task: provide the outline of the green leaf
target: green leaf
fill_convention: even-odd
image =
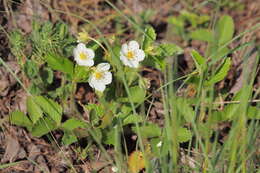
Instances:
[[[210,85],[218,82],[224,79],[226,76],[230,68],[231,64],[231,60],[230,58],[226,58],[224,62],[220,68],[216,73],[210,80],[205,83],[208,85]]]
[[[139,127],[141,134],[142,137],[147,138],[157,137],[161,135],[161,129],[158,125],[150,123],[151,124],[147,124]],[[132,129],[137,135],[137,129],[136,127],[132,127]]]
[[[158,137],[150,139],[151,149],[152,147],[152,153],[159,157],[164,156],[166,156],[169,152],[170,142],[166,139],[168,138],[162,137],[167,135],[166,134],[165,132],[159,137]]]
[[[142,103],[145,99],[146,93],[145,89],[142,89],[144,88],[138,86],[134,86],[134,87],[129,88],[129,90],[131,94],[131,100],[135,103]]]
[[[41,77],[44,83],[51,84],[53,81],[54,75],[53,74],[53,70],[52,72],[51,68],[45,67],[41,72]]]
[[[69,119],[61,125],[61,128],[67,131],[71,131],[77,128],[87,128],[87,124],[84,122],[80,120],[74,118],[70,118],[72,119]]]
[[[214,124],[227,120],[227,119],[226,115],[224,111],[213,111],[212,115],[210,116],[208,121],[212,124]]]
[[[260,120],[260,109],[256,107],[252,106],[249,106],[248,111],[248,118],[251,119],[255,119]]]
[[[35,101],[33,96],[28,96],[30,97],[27,97],[26,103],[27,107],[27,111],[31,120],[32,120],[33,124],[35,124],[43,115],[43,113],[40,107],[36,102],[37,101]]]
[[[64,23],[60,22],[56,24],[55,27],[56,31],[58,34],[60,39],[65,39],[68,34],[68,26]]]
[[[223,120],[229,120],[233,119],[235,115],[239,114],[239,112],[240,104],[228,104],[228,105],[224,107],[226,108],[224,108],[222,116]],[[240,90],[240,91],[236,93],[234,97],[233,96],[232,101],[237,101],[241,100],[242,96],[242,90]]]
[[[112,111],[107,111],[107,113],[105,113],[105,114],[101,119],[101,123],[99,127],[98,125],[98,127],[103,129],[109,126],[110,125],[111,125],[113,119],[113,115]]]
[[[126,117],[123,121],[123,126],[127,125],[128,124],[133,124],[137,122],[138,124],[138,122],[142,122],[143,120],[142,116],[135,114],[130,114],[130,115]]]
[[[168,23],[174,25],[174,26],[179,28],[182,29],[183,29],[185,24],[183,19],[182,18],[178,18],[174,16],[172,16],[168,18]]]
[[[38,68],[37,64],[33,61],[31,60],[27,60],[24,65],[24,71],[27,76],[32,79],[32,78],[36,77],[36,76],[38,73]]]
[[[191,54],[193,59],[195,63],[196,68],[200,71],[201,74],[204,70],[206,66],[206,58],[202,57],[197,51],[193,50],[192,50]]]
[[[152,44],[156,39],[156,34],[154,29],[152,29],[154,28],[150,26],[146,28],[144,37],[143,44],[142,48],[146,51],[149,50],[152,45]]]
[[[36,137],[40,137],[56,129],[57,128],[56,124],[52,119],[48,117],[43,117],[45,118],[42,118],[36,123],[32,129],[32,135]]]
[[[14,124],[18,126],[26,127],[29,131],[32,129],[32,125],[33,125],[31,121],[23,112],[19,111],[15,111],[11,113],[9,119],[10,117],[10,121],[13,125]]]
[[[84,107],[91,113],[89,114],[94,114],[98,116],[98,117],[102,117],[104,115],[105,111],[101,105],[95,104],[89,104]]]
[[[62,116],[62,108],[59,104],[52,100],[44,97],[42,96],[35,96],[37,97],[33,97],[35,98],[35,102],[41,107],[42,111],[51,117],[57,124],[58,125],[60,124]]]
[[[77,142],[77,137],[71,132],[65,131],[63,136],[62,139],[62,143],[67,146],[75,142]]]
[[[181,13],[181,17],[185,19],[191,23],[192,27],[196,28],[198,24],[199,16],[197,14],[189,12],[185,10],[182,10]]]
[[[212,31],[208,29],[198,29],[194,31],[193,30],[190,34],[190,37],[195,40],[198,40],[207,42],[212,43],[214,40],[214,36]]]
[[[178,130],[177,139],[179,143],[180,141],[180,143],[189,141],[192,137],[191,131],[186,128],[179,128]]]
[[[165,44],[160,44],[156,49],[156,55],[165,57],[170,56],[172,56],[176,54],[181,54],[183,51],[183,49],[182,49],[178,46],[176,44],[170,43],[163,43]]]
[[[188,100],[184,98],[178,98],[177,101],[177,105],[176,105],[178,110],[185,120],[185,122],[189,122],[189,123],[193,122],[195,117],[195,113],[192,107],[188,104]]]
[[[116,137],[115,134],[116,130],[117,129],[113,128],[107,131],[103,131],[103,136],[104,134],[103,139],[102,141],[106,144],[109,145],[115,145],[116,141]]]
[[[228,47],[224,47],[220,48],[216,47],[210,47],[211,51],[212,52],[210,57],[213,59],[220,59],[228,55],[229,52],[230,54],[230,51]]]
[[[86,82],[88,81],[88,77],[90,72],[90,68],[89,68],[85,66],[80,66],[76,65],[75,68],[74,78],[76,82]]]
[[[68,74],[72,76],[73,76],[73,70],[74,66],[72,62],[69,59],[65,58],[53,53],[50,53],[45,56],[45,59],[50,67],[54,70],[57,70]]]
[[[222,45],[226,43],[232,39],[234,32],[234,22],[231,16],[225,15],[221,17],[218,21],[216,25],[216,29],[218,41],[218,45]]]

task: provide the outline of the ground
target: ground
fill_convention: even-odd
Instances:
[[[23,128],[12,125],[7,121],[9,113],[18,109],[26,112],[25,101],[27,94],[9,72],[2,66],[0,66],[0,165],[5,163],[22,162],[18,164],[0,171],[4,173],[41,172],[41,168],[47,172],[58,173],[65,172],[69,170],[65,165],[67,159],[71,161],[78,172],[88,172],[92,169],[107,171],[111,169],[105,161],[102,155],[98,149],[93,149],[94,156],[97,160],[91,162],[87,159],[80,159],[76,150],[80,144],[73,145],[68,147],[54,145],[54,141],[50,140],[46,137],[38,138],[33,137]],[[10,44],[5,32],[9,32],[15,28],[20,28],[25,36],[32,31],[32,20],[36,16],[41,20],[49,20],[54,23],[61,20],[70,25],[70,32],[76,36],[79,30],[85,25],[84,21],[68,15],[51,11],[48,7],[79,15],[97,24],[103,33],[108,36],[117,33],[115,26],[118,21],[117,19],[120,15],[102,0],[80,0],[76,1],[60,0],[41,1],[27,0],[15,0],[11,2],[5,0],[1,0],[0,5],[0,21],[1,25],[0,38],[0,56],[20,78],[27,87],[29,82],[24,76],[15,58],[11,53],[9,46]],[[147,9],[151,9],[153,13],[148,22],[155,28],[158,35],[157,42],[174,42],[184,48],[184,54],[179,56],[179,61],[181,68],[181,73],[191,72],[194,65],[189,53],[191,49],[196,49],[200,52],[204,52],[206,48],[205,43],[198,41],[184,41],[179,38],[166,36],[168,27],[167,18],[173,15],[178,15],[180,10],[185,9],[189,11],[194,11],[200,14],[206,14],[214,17],[214,13],[211,6],[207,5],[193,9],[193,7],[199,4],[199,1],[163,0],[126,0],[121,3],[115,0],[114,3],[124,14],[129,15],[140,13]],[[260,12],[260,0],[238,0],[237,2],[243,4],[243,10],[238,9],[226,6],[221,8],[220,13],[231,15],[235,22],[235,34],[245,31],[259,22]],[[217,85],[218,90],[226,88],[232,93],[238,90],[241,86],[241,55],[239,51],[232,54],[232,67],[226,79]],[[149,115],[149,120],[163,126],[163,105],[160,101],[160,93],[153,92],[155,99]],[[96,99],[95,95],[89,87],[83,84],[79,84],[77,90],[75,99],[84,103],[95,103]],[[162,78],[162,73],[155,68],[145,67],[143,71],[142,75],[151,81],[151,92],[160,86],[160,78]],[[260,42],[260,30],[247,34],[241,39],[232,43],[230,47],[235,47],[239,44],[244,43],[250,40],[254,40],[257,46]],[[125,34],[119,34],[120,38],[123,35],[126,41],[135,37],[131,29],[131,24],[127,22],[123,22],[122,24],[126,30]],[[223,141],[231,124],[222,124],[218,127],[222,135]],[[254,84],[255,89],[260,87],[260,70]],[[61,136],[60,132],[55,132],[55,137],[59,143]],[[91,37],[99,37],[95,32],[89,30]],[[129,136],[129,144],[134,143],[134,136]],[[113,154],[113,149],[107,148],[110,154]],[[250,63],[253,64],[254,54]],[[249,48],[254,50],[254,47]]]

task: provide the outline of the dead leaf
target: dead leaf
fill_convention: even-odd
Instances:
[[[20,144],[19,144],[18,140],[10,135],[7,135],[6,138],[6,148],[5,153],[1,161],[1,162],[5,163],[4,162],[10,161],[8,162],[13,162],[17,157],[19,153],[20,148]]]

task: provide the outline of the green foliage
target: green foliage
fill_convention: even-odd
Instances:
[[[34,101],[38,104],[44,113],[46,114],[55,121],[57,125],[59,125],[61,121],[62,115],[62,107],[57,103],[50,99],[46,98],[42,96],[36,96],[38,97],[34,97]]]
[[[31,131],[31,129],[33,125],[31,121],[23,112],[19,111],[15,111],[11,113],[9,119],[10,117],[10,121],[13,125],[14,124],[18,126],[26,127],[27,129],[27,130]]]
[[[54,77],[53,70],[51,68],[45,67],[46,68],[42,69],[41,73],[40,71],[43,83],[52,84]]]
[[[211,18],[207,15],[199,15],[195,13],[190,12],[183,10],[180,13],[180,15],[176,17],[174,16],[169,17],[168,20],[169,25],[170,23],[170,27],[169,29],[176,35],[181,36],[184,40],[188,40],[191,38],[190,34],[191,36],[190,32],[192,33],[193,31],[193,37],[196,37],[200,39],[207,40],[210,38],[209,33],[211,31],[207,31],[207,37],[202,37],[205,36],[204,32],[201,36],[200,33],[202,33],[202,30],[206,29],[208,23],[210,19]],[[191,25],[191,27],[186,27],[187,25]]]
[[[137,86],[133,86],[135,87],[131,87],[129,88],[131,95],[131,100],[135,103],[142,103],[145,99],[146,92],[145,89],[141,88],[143,87]]]
[[[226,76],[231,66],[231,60],[230,58],[226,58],[221,66],[217,71],[206,83],[209,85],[216,83],[224,79]]]
[[[57,127],[55,122],[49,117],[44,117],[42,118],[38,121],[37,122],[33,127],[31,132],[33,136],[38,137],[40,137],[47,134],[48,133],[56,129]]]
[[[20,64],[21,65],[23,65],[23,61],[22,58],[23,54],[23,50],[25,49],[26,44],[26,40],[24,36],[23,36],[21,31],[19,30],[14,30],[14,31],[10,33],[10,37],[11,51],[15,56]]]
[[[182,143],[185,142],[189,141],[192,137],[192,135],[190,131],[186,128],[179,128],[178,131],[177,138],[178,142]]]
[[[192,50],[191,54],[196,66],[197,70],[199,70],[200,73],[204,72],[207,64],[206,63],[206,59],[200,55],[197,51],[193,50]]]
[[[53,70],[57,70],[65,73],[71,76],[73,76],[73,63],[68,59],[60,56],[56,54],[50,53],[51,54],[47,54],[44,58],[48,64]]]
[[[150,138],[157,137],[161,135],[161,131],[162,131],[160,127],[159,126],[155,124],[149,123],[150,124],[143,125],[139,127],[141,132],[142,132],[141,134],[143,138]],[[132,127],[132,130],[136,133],[137,133],[137,129],[136,127]]]
[[[198,29],[197,29],[193,31],[191,31],[190,36],[191,39],[203,41],[211,43],[214,42],[214,35],[212,31],[208,29],[200,28]]]
[[[109,62],[113,76],[113,82],[103,93],[96,92],[95,103],[76,102],[74,99],[79,83],[87,83],[90,75],[96,67],[78,66],[71,58],[73,50],[76,44],[76,39],[69,34],[68,26],[63,23],[53,24],[49,22],[44,23],[34,22],[33,27],[33,32],[29,35],[28,39],[24,39],[21,33],[16,31],[12,33],[13,53],[17,56],[24,54],[27,59],[19,59],[22,70],[31,83],[29,90],[32,94],[26,99],[27,113],[15,111],[10,114],[10,122],[15,125],[25,127],[34,137],[41,137],[57,130],[63,134],[61,142],[67,146],[77,142],[82,138],[87,141],[88,146],[82,151],[82,157],[86,157],[88,148],[94,145],[101,147],[114,147],[116,160],[126,160],[125,156],[121,154],[121,147],[126,145],[126,137],[137,134],[136,151],[143,148],[149,161],[148,165],[155,162],[161,165],[165,163],[177,165],[180,158],[178,155],[180,143],[189,142],[189,150],[194,148],[203,153],[199,155],[195,154],[196,162],[206,165],[204,171],[219,167],[213,162],[218,162],[218,158],[213,153],[217,151],[221,156],[229,145],[219,152],[218,140],[211,142],[215,134],[215,128],[218,123],[230,121],[239,128],[242,123],[245,127],[247,118],[254,121],[259,119],[260,113],[259,105],[240,105],[243,101],[243,95],[239,93],[231,99],[231,104],[220,106],[214,103],[218,99],[215,95],[220,94],[213,90],[215,84],[225,79],[231,67],[231,58],[225,58],[230,51],[226,44],[233,39],[234,31],[234,22],[230,16],[223,16],[217,21],[214,29],[208,29],[209,16],[185,11],[181,11],[179,16],[169,18],[169,25],[174,33],[182,37],[186,41],[193,39],[208,42],[208,51],[202,55],[194,50],[190,53],[197,69],[191,73],[180,77],[178,73],[171,75],[179,70],[176,56],[183,53],[183,49],[173,43],[157,43],[155,29],[147,24],[153,13],[151,10],[141,13],[142,27],[137,28],[146,28],[143,34],[142,47],[145,53],[145,60],[140,64],[140,68],[135,69],[123,66],[120,60],[121,41],[116,38],[108,43],[101,39],[87,40],[87,46],[95,51],[95,62]],[[152,88],[148,89],[146,81],[142,76],[142,65],[154,67],[167,74],[160,81],[161,86],[158,90],[150,92]],[[152,123],[146,115],[153,111],[155,121],[159,118],[163,118],[163,128],[156,123]],[[183,87],[194,86],[194,94],[190,95],[182,92]],[[154,110],[157,102],[163,103],[163,115]],[[119,33],[124,32],[124,25],[120,23],[117,26],[120,31],[115,31]],[[168,164],[166,168],[158,169],[158,172],[175,172],[168,169]],[[172,64],[167,63],[170,58],[174,58],[175,67],[171,70]],[[32,45],[32,50],[25,51],[25,44]],[[151,98],[155,92],[159,91],[162,96]],[[213,161],[205,157],[212,154]],[[224,93],[222,97],[226,100],[228,94]],[[231,132],[230,139],[237,134]],[[241,117],[246,119],[242,122]],[[84,111],[84,120],[82,115]]]
[[[145,51],[150,52],[148,51],[152,49],[152,45],[153,43],[156,39],[156,35],[155,30],[151,27],[147,27],[145,31],[144,39],[143,41],[143,45],[142,47]]]
[[[26,75],[30,78],[32,78],[36,77],[39,72],[37,64],[33,61],[31,60],[27,60],[24,65],[24,71]]]
[[[216,25],[216,38],[218,38],[218,45],[223,45],[229,41],[233,38],[234,30],[234,22],[232,18],[232,17],[225,15],[226,16],[222,16],[218,21]]]
[[[33,123],[34,125],[42,116],[43,118],[43,112],[39,105],[38,105],[34,99],[34,97],[32,96],[28,96],[30,97],[27,97],[26,103],[27,109],[29,116]]]
[[[77,128],[85,128],[87,127],[85,122],[82,121],[74,118],[70,118],[72,119],[69,119],[62,124],[61,127],[63,129],[67,131],[71,131]]]
[[[137,122],[138,123],[143,121],[143,120],[142,116],[134,114],[130,114],[132,115],[129,115],[125,118],[123,120],[123,125],[133,124]]]

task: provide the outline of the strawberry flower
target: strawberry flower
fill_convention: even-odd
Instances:
[[[94,63],[93,59],[95,55],[94,51],[92,49],[88,48],[86,48],[85,44],[81,43],[79,43],[76,48],[74,48],[73,52],[74,58],[78,65],[83,66],[88,66],[90,67],[94,65]]]
[[[106,63],[99,63],[94,69],[90,76],[88,81],[90,86],[96,90],[102,92],[105,90],[106,86],[112,82],[112,73],[108,71],[110,68],[110,64]]]
[[[139,48],[139,43],[133,40],[128,43],[124,43],[121,48],[120,55],[120,59],[123,63],[125,65],[133,68],[137,68],[139,64],[139,62],[144,60],[145,56],[145,54],[143,50]]]

